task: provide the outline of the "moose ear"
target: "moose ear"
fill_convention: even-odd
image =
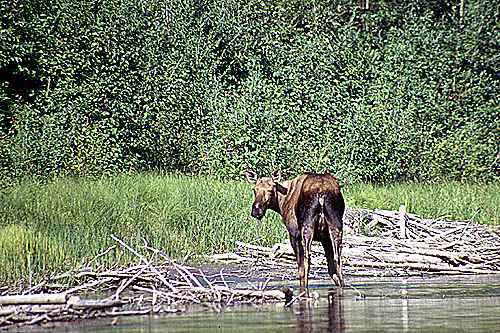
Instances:
[[[281,178],[281,169],[278,169],[274,170],[271,174],[271,178],[272,178],[274,182],[280,182]]]
[[[256,183],[258,178],[258,176],[256,172],[249,170],[245,170],[244,172],[247,179],[250,183]]]
[[[283,186],[278,183],[276,185],[276,189],[280,194],[285,195],[287,194],[288,190],[287,188]]]

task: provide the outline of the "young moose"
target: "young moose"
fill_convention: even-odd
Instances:
[[[254,192],[255,196],[251,215],[258,220],[263,218],[267,209],[273,210],[282,216],[283,221],[289,233],[291,242],[298,264],[298,273],[301,289],[307,289],[312,240],[320,241],[323,245],[328,263],[328,270],[331,277],[338,286],[344,286],[342,275],[340,258],[342,239],[342,222],[345,206],[338,182],[333,176],[308,173],[301,175],[294,179],[281,182],[281,169],[272,172],[271,177],[258,178],[257,172],[245,170],[245,174],[248,181],[255,184]]]

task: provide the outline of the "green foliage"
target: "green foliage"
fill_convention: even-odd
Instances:
[[[361,180],[390,181],[397,179],[431,180],[443,177],[458,180],[496,179],[500,174],[499,50],[500,40],[500,4],[483,0],[462,2],[394,1],[369,1],[369,9],[352,0],[320,1],[225,1],[161,0],[147,1],[115,0],[86,2],[2,0],[2,47],[0,51],[0,72],[5,74],[0,90],[2,100],[0,162],[4,180],[25,175],[99,175],[118,171],[155,169],[237,177],[245,167],[268,171],[279,166],[289,176],[305,171],[328,172],[349,183]]]

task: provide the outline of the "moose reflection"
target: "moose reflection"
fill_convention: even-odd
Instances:
[[[296,332],[307,332],[324,331],[326,326],[328,332],[345,332],[345,323],[343,310],[341,289],[336,288],[330,290],[328,296],[328,306],[326,309],[323,307],[316,307],[313,300],[310,298],[300,300],[296,305],[292,306],[290,311],[293,311],[296,317]],[[328,311],[325,313],[322,311]]]

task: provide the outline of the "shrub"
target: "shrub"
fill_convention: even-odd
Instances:
[[[92,1],[2,1],[2,32],[5,36],[0,58],[0,71],[6,74],[1,87],[2,105],[2,131],[0,159],[4,180],[26,174],[53,175],[98,175],[120,171],[156,169],[236,177],[247,167],[265,170],[281,167],[287,176],[304,171],[330,172],[347,182],[363,180],[390,181],[397,179],[494,179],[499,177],[500,148],[499,101],[499,5],[482,0],[468,2],[461,8],[461,2],[391,1],[371,1],[368,8],[357,1],[213,1]]]

